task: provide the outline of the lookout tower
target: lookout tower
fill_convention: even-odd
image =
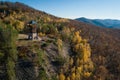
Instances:
[[[27,32],[29,32],[28,35],[28,39],[31,40],[38,40],[38,35],[37,28],[38,30],[37,23],[33,20],[31,21],[27,24],[27,26],[29,31]]]

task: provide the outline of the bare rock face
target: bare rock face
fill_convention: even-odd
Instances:
[[[18,52],[20,50],[21,52],[23,48],[26,48],[26,52],[25,50],[26,54],[25,52],[26,56],[25,58],[23,57],[24,58],[18,57],[18,60],[16,66],[16,75],[18,80],[36,80],[36,78],[38,75],[38,68],[35,64],[34,59],[38,57],[37,56],[36,53],[34,53],[30,51],[29,52],[29,48],[24,46],[22,46],[18,48]]]

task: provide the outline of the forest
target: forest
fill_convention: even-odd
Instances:
[[[60,18],[44,12],[37,10],[26,5],[22,3],[16,2],[15,3],[9,2],[0,2],[0,80],[119,80],[120,78],[120,62],[119,64],[120,58],[120,30],[118,29],[112,29],[99,27],[89,24],[70,19]],[[31,21],[33,20],[37,23],[38,29],[38,36],[42,39],[40,40],[31,40],[27,39],[28,34],[29,30],[27,26],[30,21]]]

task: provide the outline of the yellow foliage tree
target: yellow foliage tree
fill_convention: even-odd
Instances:
[[[63,43],[61,39],[57,39],[57,44],[59,52],[60,51],[62,50]]]
[[[77,70],[75,80],[80,80],[80,74]]]
[[[90,77],[91,73],[92,72],[89,72],[93,70],[89,70],[93,68],[93,64],[90,58],[91,54],[91,50],[89,44],[88,45],[87,40],[81,38],[80,33],[80,31],[78,31],[73,34],[72,43],[74,53],[76,53],[74,56],[73,62],[74,61],[75,62],[74,66],[77,68],[75,68],[76,76],[76,80],[79,80],[83,78],[81,77]]]
[[[76,71],[80,73],[82,72],[82,67],[77,67]]]
[[[71,71],[72,73],[75,72],[75,66],[71,68]]]
[[[71,57],[69,63],[71,67],[73,64],[73,57],[72,59]]]
[[[87,79],[91,76],[92,72],[94,65],[93,67],[93,62],[91,60],[90,55],[91,57],[91,52],[90,45],[88,44],[86,39],[82,39],[82,37],[80,35],[80,31],[76,31],[75,33],[74,31],[72,38],[71,37],[72,41],[71,39],[72,42],[71,42],[73,54],[71,56],[70,54],[69,62],[68,66],[69,64],[67,75],[68,73],[66,80],[80,80]],[[58,39],[57,41],[58,47],[59,49],[62,45],[62,40]],[[71,30],[67,28],[64,29],[68,34]],[[62,77],[61,80],[64,79],[65,75],[61,74],[59,75]]]
[[[70,79],[71,80],[75,80],[76,76],[75,73],[72,73]]]
[[[38,36],[43,37],[45,36],[45,33],[40,32],[39,34],[38,32]]]
[[[79,37],[80,33],[80,31],[78,31],[74,33],[73,36],[73,40],[72,41],[74,44],[79,43],[80,43],[82,39],[80,35]]]
[[[70,77],[67,77],[66,80],[70,80]]]
[[[13,23],[13,27],[14,26],[16,30],[21,31],[23,30],[24,26],[24,22],[17,20]]]
[[[60,73],[59,76],[59,80],[65,80],[65,77],[63,73]]]
[[[91,73],[92,72],[85,72],[84,75],[85,79],[86,78],[90,77]]]
[[[63,33],[61,35],[64,41],[65,40],[69,40],[71,36],[71,32],[70,28],[66,27],[64,27],[61,33]]]

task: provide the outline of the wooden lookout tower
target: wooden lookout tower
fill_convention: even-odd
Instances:
[[[38,29],[37,24],[33,19],[32,21],[30,21],[27,25],[29,31],[28,35],[28,39],[31,40],[38,40],[39,39],[37,29]]]

